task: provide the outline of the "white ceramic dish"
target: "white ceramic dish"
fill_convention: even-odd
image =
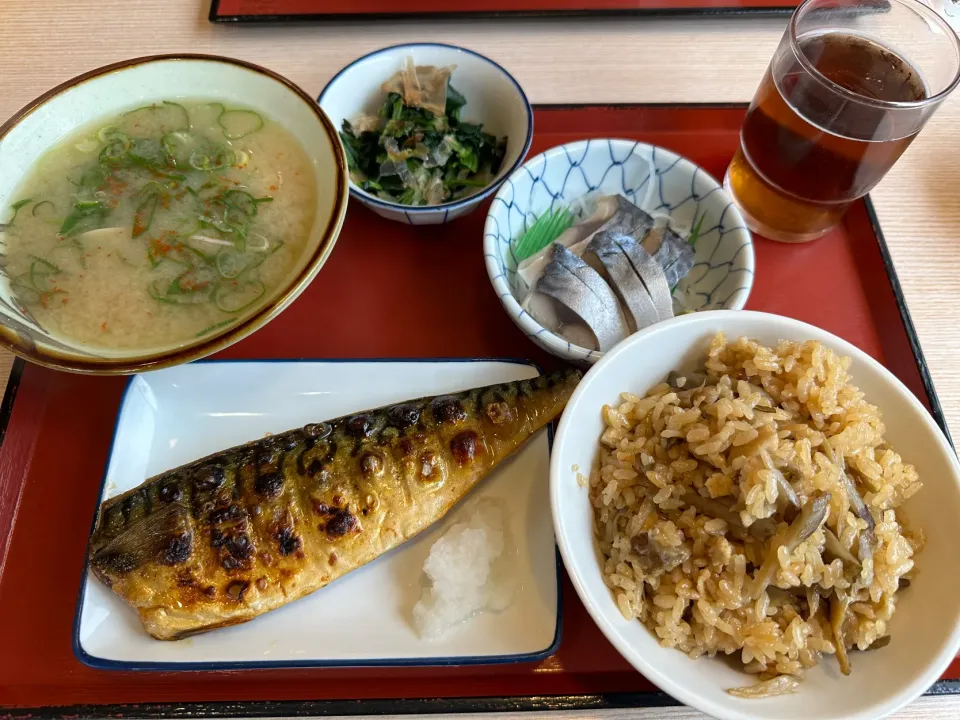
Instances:
[[[939,678],[960,649],[960,557],[957,553],[956,519],[960,516],[960,467],[952,447],[925,409],[903,384],[875,360],[848,343],[820,329],[792,319],[756,312],[708,312],[675,318],[638,333],[611,351],[589,371],[574,393],[562,417],[554,445],[551,466],[551,500],[558,543],[570,577],[585,606],[608,639],[635,668],[676,699],[722,720],[876,720],[914,700]],[[890,625],[891,644],[883,650],[851,654],[852,675],[841,676],[835,658],[829,657],[806,675],[797,693],[763,700],[738,699],[724,690],[754,681],[721,658],[692,660],[679,651],[662,647],[641,622],[624,620],[602,578],[587,490],[578,485],[574,465],[588,473],[594,462],[602,429],[601,406],[617,402],[621,392],[644,393],[674,369],[691,369],[701,363],[710,339],[719,330],[731,338],[748,336],[771,345],[780,339],[817,340],[854,359],[850,369],[854,382],[882,412],[890,444],[917,468],[925,487],[905,505],[911,524],[926,531],[927,545],[916,559],[916,576],[908,590],[898,595],[898,608]]]
[[[528,289],[516,272],[518,262],[512,250],[529,226],[546,211],[572,206],[582,218],[583,206],[596,196],[619,194],[686,237],[702,216],[703,220],[696,246],[695,265],[674,291],[674,312],[744,308],[753,284],[754,260],[752,238],[740,213],[722,187],[704,169],[666,149],[631,140],[615,139],[591,139],[554,147],[528,161],[505,181],[489,208],[484,230],[484,252],[487,271],[495,291],[509,316],[527,336],[546,351],[582,366],[596,362],[604,353],[572,344],[542,326],[520,307]]]
[[[387,47],[362,56],[344,68],[331,79],[317,100],[339,131],[344,120],[350,120],[362,112],[376,114],[385,99],[380,86],[401,67],[406,56],[412,56],[417,65],[456,66],[450,82],[468,100],[461,117],[465,121],[483,124],[484,130],[499,137],[508,136],[506,156],[494,181],[474,194],[462,199],[435,206],[413,207],[386,201],[362,190],[350,181],[350,194],[377,214],[389,219],[414,225],[444,223],[470,213],[497,189],[506,177],[516,169],[527,155],[533,136],[533,113],[530,103],[517,81],[501,66],[492,60],[471,50],[451,45],[432,43],[415,43]]]
[[[558,564],[548,505],[549,432],[541,432],[483,482],[442,521],[408,543],[305,598],[246,623],[175,642],[158,642],[145,634],[135,613],[88,572],[85,578],[78,607],[74,640],[76,654],[85,664],[112,669],[191,669],[344,665],[405,665],[489,663],[533,660],[550,654],[559,642]],[[228,362],[194,364],[132,378],[122,404],[102,493],[103,500],[137,486],[147,477],[209,453],[274,432],[368,408],[418,397],[538,376],[536,367],[508,361],[288,361]],[[523,581],[513,604],[502,613],[482,612],[437,642],[420,639],[410,623],[411,608],[419,598],[423,562],[436,538],[479,498],[497,498],[507,504],[510,534],[515,541],[517,569]]]
[[[240,60],[208,55],[160,55],[127,60],[93,70],[46,92],[0,126],[0,222],[6,220],[13,195],[25,174],[44,152],[74,130],[132,108],[164,100],[205,99],[247,106],[282,124],[302,145],[314,168],[317,187],[316,215],[305,249],[287,286],[265,296],[261,308],[238,324],[209,334],[198,340],[154,351],[95,352],[48,333],[17,307],[7,279],[0,271],[0,344],[32,362],[61,369],[94,374],[120,374],[161,368],[201,358],[239,341],[273,319],[297,297],[316,276],[330,254],[340,232],[347,205],[347,167],[343,148],[333,124],[302,89],[272,71]]]

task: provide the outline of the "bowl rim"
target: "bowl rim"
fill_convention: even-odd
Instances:
[[[331,253],[343,223],[347,206],[347,163],[345,151],[331,120],[309,94],[291,80],[268,68],[247,61],[220,55],[197,53],[166,53],[136,57],[104,65],[80,74],[57,85],[30,101],[0,125],[0,143],[16,127],[40,107],[61,94],[94,79],[152,63],[182,61],[198,61],[237,67],[263,76],[280,84],[301,100],[317,117],[332,146],[336,163],[336,184],[334,204],[330,218],[323,230],[316,249],[298,274],[276,298],[236,325],[214,333],[201,341],[176,348],[124,358],[102,358],[90,359],[49,349],[40,350],[32,341],[23,339],[14,331],[0,324],[0,345],[29,362],[57,370],[94,375],[122,375],[174,366],[208,356],[237,342],[264,326],[290,304],[313,280]]]
[[[644,657],[637,649],[622,640],[610,620],[614,615],[596,605],[588,596],[587,586],[604,585],[598,567],[595,578],[589,578],[574,560],[560,510],[562,479],[568,482],[570,469],[561,466],[564,445],[574,430],[568,415],[578,411],[578,405],[593,381],[621,354],[632,352],[632,347],[676,326],[705,324],[715,319],[722,327],[723,319],[745,318],[751,322],[777,324],[780,333],[817,338],[842,354],[868,366],[886,384],[919,412],[926,431],[935,437],[953,469],[952,478],[955,485],[960,485],[960,462],[953,447],[921,402],[895,375],[878,361],[851,343],[824,329],[799,320],[766,312],[742,310],[733,315],[723,310],[712,310],[676,317],[645,328],[612,349],[586,373],[569,400],[558,424],[551,456],[549,473],[551,510],[558,547],[577,595],[600,630],[626,661],[662,690],[683,703],[722,720],[764,720],[762,705],[753,710],[733,708],[705,700],[696,692],[655,666],[655,658]],[[911,678],[884,703],[867,705],[860,711],[848,716],[849,720],[876,720],[900,709],[921,695],[941,676],[960,650],[960,622],[947,630],[948,640],[939,654],[929,658],[924,670]]]
[[[731,229],[740,231],[745,240],[748,275],[746,289],[741,301],[730,307],[717,311],[741,310],[745,307],[753,287],[756,270],[754,240],[742,214],[724,187],[712,174],[689,158],[663,146],[622,137],[591,137],[560,144],[547,149],[530,158],[507,177],[488,209],[484,225],[483,249],[488,277],[505,310],[514,322],[532,339],[547,346],[549,351],[577,361],[596,362],[606,354],[598,350],[591,350],[569,342],[538,323],[523,309],[506,280],[497,263],[498,241],[492,224],[500,225],[494,217],[494,206],[498,199],[506,206],[506,202],[501,196],[507,181],[512,181],[523,172],[530,172],[529,167],[535,163],[563,153],[569,154],[572,149],[590,143],[608,142],[612,145],[629,144],[633,155],[638,148],[663,153],[689,166],[694,174],[699,172],[711,180],[717,187],[713,192],[728,200],[728,206],[739,220],[740,227]],[[696,314],[713,311],[696,311]]]
[[[522,87],[510,72],[494,60],[476,51],[461,46],[445,43],[431,42],[398,43],[377,49],[355,59],[338,71],[326,84],[317,99],[317,104],[323,107],[324,98],[340,78],[356,66],[382,54],[406,48],[440,48],[452,50],[472,56],[488,63],[500,72],[515,88],[524,104],[527,115],[527,133],[523,147],[517,159],[499,180],[495,179],[480,192],[457,200],[430,206],[410,206],[383,200],[357,187],[348,175],[349,192],[359,200],[379,207],[418,215],[433,212],[454,210],[483,200],[496,190],[523,164],[532,144],[534,133],[534,118],[532,105]]]

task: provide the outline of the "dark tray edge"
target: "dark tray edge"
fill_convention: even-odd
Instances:
[[[372,715],[530,712],[591,711],[632,708],[673,707],[682,705],[664,692],[616,693],[592,695],[468,698],[289,701],[280,702],[266,701],[241,702],[136,704],[120,705],[82,705],[55,707],[6,709],[0,716],[5,720],[98,720],[105,717],[117,717],[147,720],[191,720],[196,718],[297,718]],[[927,691],[926,696],[960,695],[960,680],[940,680]]]
[[[211,0],[208,22],[220,24],[292,24],[309,22],[370,21],[397,20],[401,21],[467,18],[512,20],[558,18],[672,17],[683,16],[706,17],[786,17],[792,14],[800,2],[771,7],[740,7],[736,6],[681,8],[648,8],[593,10],[476,11],[361,13],[337,14],[276,14],[254,15],[219,15],[218,10],[221,0]]]
[[[0,407],[0,445],[2,445],[9,423],[22,376],[26,364],[23,359],[18,356],[14,359]]]
[[[265,701],[83,705],[38,707],[0,707],[0,720],[99,720],[105,717],[140,718],[144,720],[207,718],[294,718],[368,715],[572,711],[678,706],[682,704],[665,693],[655,691],[640,693],[611,693],[582,695],[452,698],[297,701]],[[931,415],[953,445],[941,405],[886,242],[871,200],[867,195],[864,203],[880,248],[881,255],[929,402]],[[7,429],[25,363],[21,358],[16,358],[0,408],[0,443]],[[606,107],[627,107],[685,106],[720,107],[743,106],[743,103],[599,103]],[[960,679],[939,680],[928,689],[924,696],[960,695]],[[534,106],[552,108],[584,107],[590,104],[565,103]]]

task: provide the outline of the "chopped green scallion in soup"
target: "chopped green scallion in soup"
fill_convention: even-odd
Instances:
[[[310,162],[302,147],[283,127],[253,111],[216,102],[163,102],[134,109],[66,138],[40,158],[29,173],[6,217],[4,264],[14,295],[39,324],[53,335],[93,349],[140,351],[184,344],[243,319],[281,289],[298,267],[315,216],[316,186]]]

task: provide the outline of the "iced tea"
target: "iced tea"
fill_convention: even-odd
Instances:
[[[783,42],[767,71],[742,125],[740,146],[727,172],[726,185],[753,229],[776,240],[803,241],[821,236],[838,222],[851,202],[865,195],[880,180],[914,139],[932,110],[929,103],[938,90],[929,88],[923,79],[930,75],[885,45],[874,34],[866,35],[857,28],[826,27],[788,39],[786,49]],[[941,87],[937,104],[945,94]]]

